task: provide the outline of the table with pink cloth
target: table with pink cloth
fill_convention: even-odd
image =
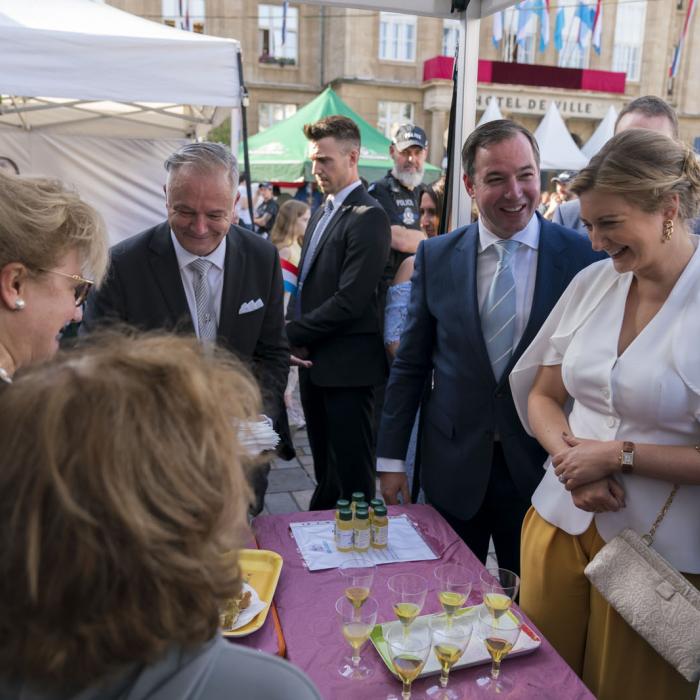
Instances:
[[[311,677],[326,700],[385,699],[390,692],[400,698],[401,684],[388,670],[370,643],[363,648],[362,657],[374,670],[374,675],[362,681],[347,680],[338,675],[336,667],[342,656],[351,651],[342,636],[334,605],[344,591],[337,569],[310,572],[306,567],[288,527],[291,522],[332,519],[332,511],[256,517],[253,527],[260,548],[275,551],[282,555],[284,562],[275,598],[287,650],[287,658]],[[436,594],[435,568],[439,563],[454,562],[467,567],[473,572],[473,580],[478,581],[482,565],[440,515],[430,505],[390,506],[389,515],[406,514],[413,520],[422,536],[440,559],[431,561],[383,564],[377,567],[371,594],[379,603],[378,623],[395,619],[387,593],[387,578],[398,572],[419,573],[428,579],[430,587],[423,614],[437,612],[440,608]],[[503,661],[502,672],[517,681],[516,689],[508,695],[508,699],[559,700],[595,700],[593,696],[547,641],[543,638],[541,647],[532,654]],[[450,675],[450,686],[461,690],[465,698],[476,697],[474,680],[488,669],[488,665],[454,671]],[[436,681],[437,675],[415,681],[413,685],[417,695]],[[475,594],[470,602],[478,602]]]

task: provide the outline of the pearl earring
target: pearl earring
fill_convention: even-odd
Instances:
[[[26,306],[26,302],[22,299],[17,299],[14,304],[15,310],[21,310],[25,308]]]

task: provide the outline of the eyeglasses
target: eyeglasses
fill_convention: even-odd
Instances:
[[[90,288],[94,285],[94,281],[82,277],[78,275],[73,275],[53,270],[41,269],[39,270],[42,272],[53,274],[68,278],[78,282],[78,285],[74,288],[75,306],[80,307],[85,301],[88,295]]]

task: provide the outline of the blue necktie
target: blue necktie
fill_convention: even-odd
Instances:
[[[521,243],[511,240],[500,240],[494,244],[499,256],[497,268],[481,313],[482,330],[488,353],[496,380],[500,379],[512,355],[515,332],[516,302],[515,281],[512,269],[513,255]]]
[[[328,198],[324,206],[324,211],[313,232],[304,260],[299,278],[299,285],[300,289],[308,273],[315,254],[316,249],[322,237],[324,231],[333,213],[334,208],[333,201]]]
[[[323,213],[316,226],[312,234],[302,265],[298,280],[298,286],[295,297],[293,309],[294,313],[293,317],[295,321],[301,317],[301,296],[304,282],[307,276],[317,248],[321,240],[323,234],[333,214],[334,210],[333,202],[330,198],[326,200]]]

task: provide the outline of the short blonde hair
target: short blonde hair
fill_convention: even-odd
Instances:
[[[187,648],[202,644],[217,632],[219,603],[240,590],[241,574],[231,551],[240,547],[246,528],[249,497],[236,425],[258,414],[260,401],[255,382],[233,357],[213,348],[204,350],[194,338],[157,335],[131,338],[111,332],[70,354],[59,354],[52,362],[31,368],[3,391],[0,427],[0,677],[29,682],[45,688],[90,686],[130,663],[152,664],[173,644]]]
[[[593,190],[619,195],[646,212],[651,213],[660,211],[668,204],[670,196],[676,194],[679,198],[679,215],[681,219],[692,219],[696,216],[700,207],[700,167],[693,151],[686,145],[657,132],[645,129],[628,129],[614,136],[605,145],[577,175],[570,189],[578,195]]]
[[[12,262],[21,262],[33,271],[46,270],[56,266],[60,259],[72,250],[77,249],[80,254],[84,275],[98,283],[103,279],[108,263],[108,237],[103,219],[94,208],[82,200],[77,193],[67,188],[58,180],[42,178],[28,178],[0,173],[0,269]]]

